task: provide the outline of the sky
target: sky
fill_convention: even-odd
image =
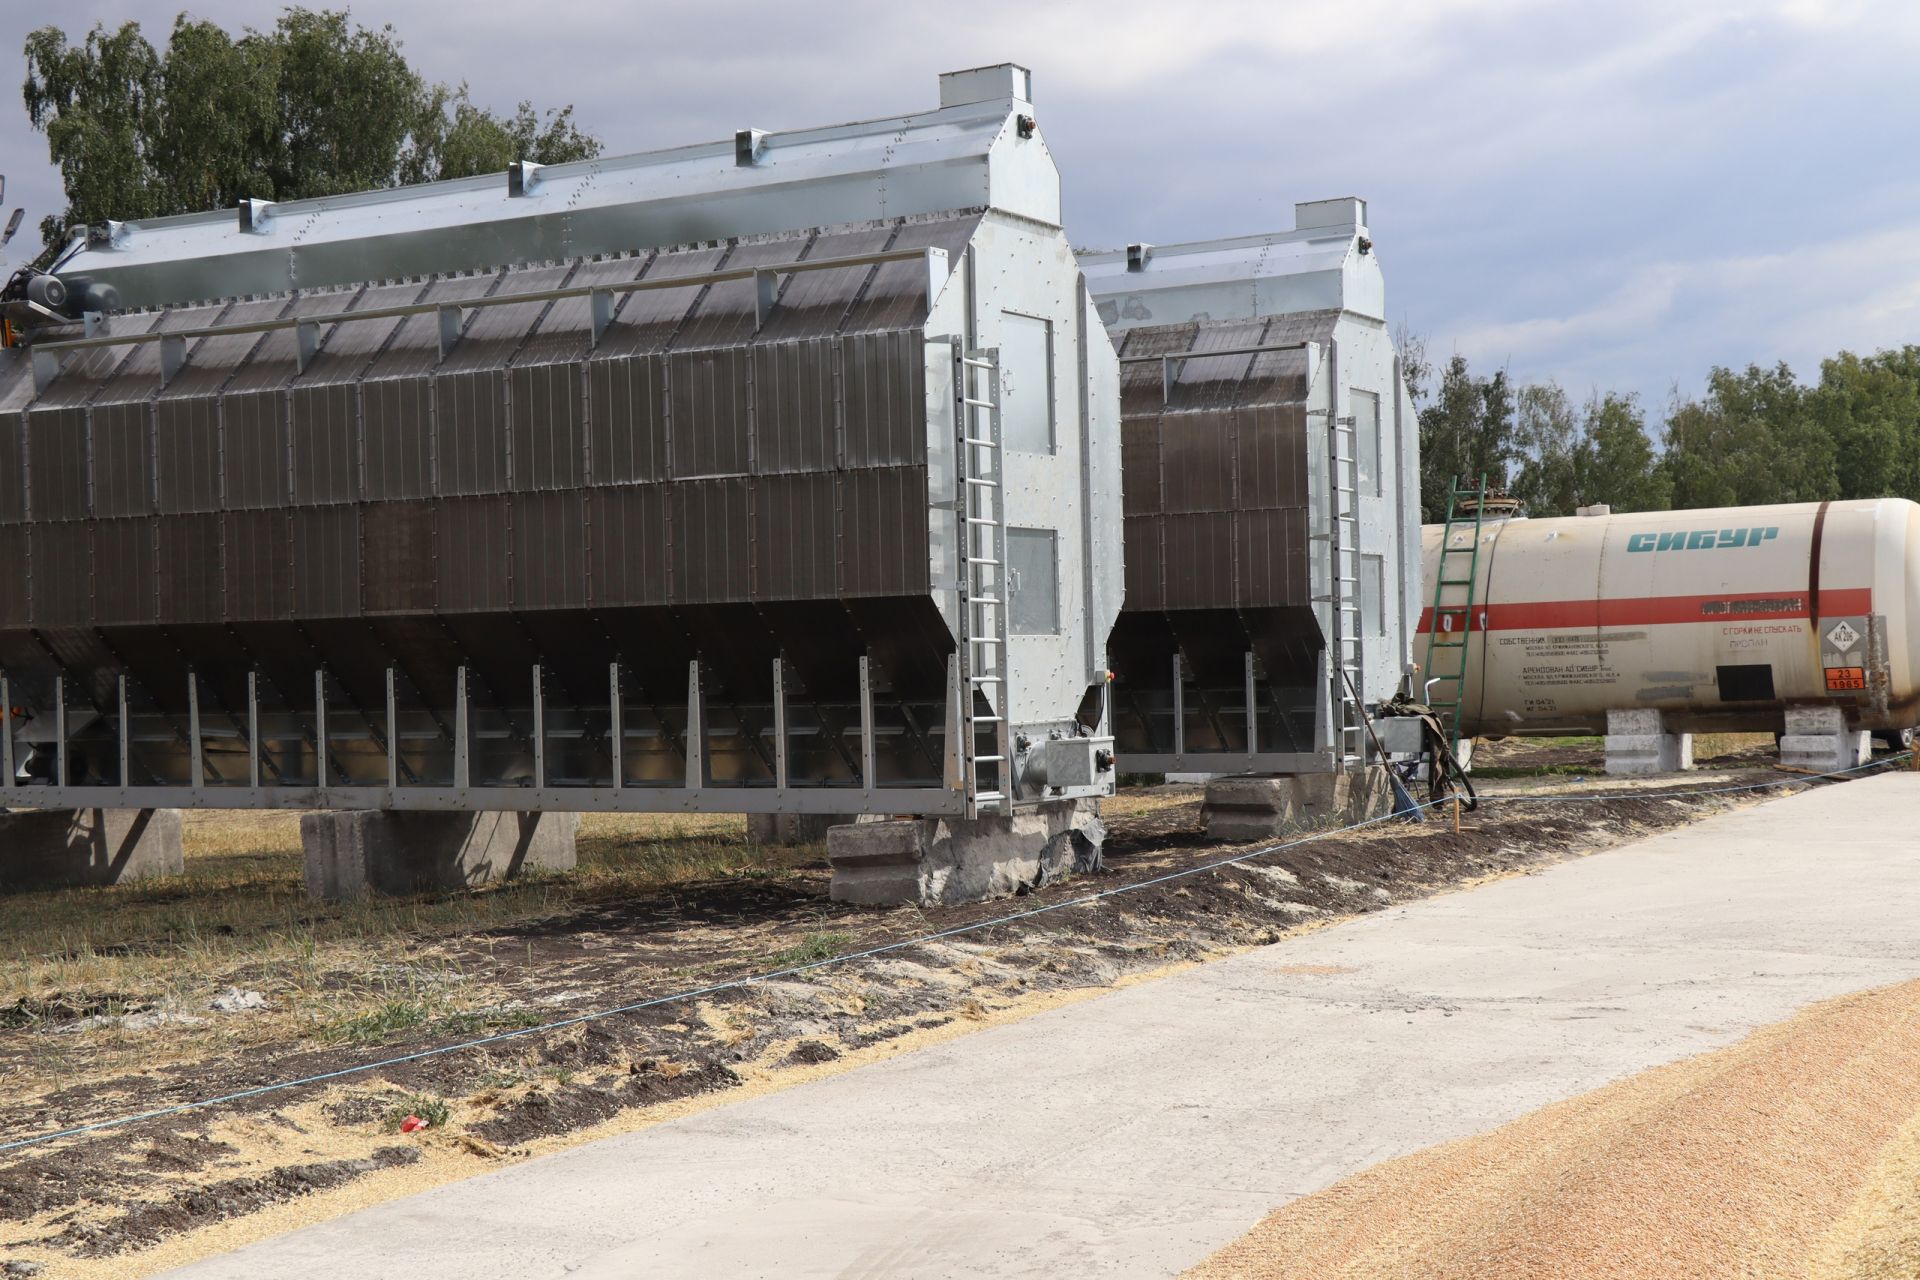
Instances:
[[[1828,354],[1920,342],[1920,7],[1909,0],[1190,0],[1185,4],[1007,2],[646,3],[588,0],[533,7],[520,0],[364,0],[349,6],[362,24],[392,24],[416,68],[493,106],[575,104],[580,122],[614,153],[728,138],[737,127],[791,128],[903,113],[933,106],[938,72],[1009,60],[1032,67],[1036,116],[1062,171],[1068,231],[1077,245],[1165,242],[1291,228],[1293,202],[1345,195],[1366,197],[1393,321],[1424,337],[1430,358],[1463,354],[1479,371],[1503,365],[1520,381],[1555,379],[1578,399],[1597,389],[1638,393],[1657,421],[1674,391],[1697,395],[1711,366],[1785,361],[1805,380]],[[0,84],[25,77],[17,42],[30,27],[55,21],[77,40],[92,23],[137,19],[159,43],[177,7],[120,0],[0,1]],[[0,106],[0,171],[8,175],[7,204],[28,208],[23,236],[63,202],[41,140],[14,96]],[[230,27],[272,22],[277,6],[202,0],[191,11]]]

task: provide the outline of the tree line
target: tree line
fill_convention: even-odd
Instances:
[[[286,8],[271,28],[231,34],[219,25],[180,13],[163,48],[155,48],[136,21],[111,29],[98,24],[76,44],[56,25],[33,30],[24,41],[27,77],[22,89],[29,122],[47,141],[50,158],[61,172],[68,207],[40,223],[49,257],[69,226],[233,207],[241,198],[284,201],[499,171],[515,160],[555,163],[594,157],[601,143],[575,123],[571,105],[542,112],[524,100],[505,117],[473,103],[466,86],[429,82],[410,65],[391,26],[359,27],[345,11]]]
[[[1478,374],[1457,353],[1438,370],[1427,360],[1420,339],[1402,332],[1403,363],[1419,414],[1423,523],[1444,521],[1453,477],[1486,478],[1521,499],[1535,516],[1571,515],[1577,507],[1604,502],[1618,511],[1682,509],[1879,497],[1920,498],[1920,344],[1860,356],[1846,351],[1823,361],[1817,382],[1801,383],[1786,364],[1711,369],[1702,396],[1674,398],[1654,427],[1637,396],[1597,390],[1578,403],[1555,381],[1515,385],[1504,370]]]

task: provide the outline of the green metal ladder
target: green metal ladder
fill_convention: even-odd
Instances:
[[[1464,698],[1487,486],[1484,474],[1477,487],[1462,487],[1457,476],[1450,487],[1448,507],[1437,563],[1426,666],[1426,680],[1436,687],[1427,702],[1449,733],[1449,748],[1457,755],[1461,734],[1461,708]],[[1470,527],[1459,500],[1472,497],[1471,536],[1464,546],[1455,546],[1455,532]]]

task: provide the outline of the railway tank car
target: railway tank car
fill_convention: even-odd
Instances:
[[[1458,716],[1462,736],[1620,731],[1622,713],[1654,712],[1665,733],[1795,731],[1788,713],[1818,707],[1851,733],[1903,731],[1920,720],[1920,505],[1899,498],[1739,508],[1485,521],[1422,529],[1426,600],[1414,652],[1425,661],[1433,636],[1466,639]],[[1473,580],[1470,607],[1433,603],[1443,540],[1449,541],[1448,575]],[[1478,536],[1478,555],[1461,556]]]

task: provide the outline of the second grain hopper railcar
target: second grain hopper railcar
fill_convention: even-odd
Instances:
[[[1365,708],[1392,697],[1405,681],[1419,588],[1417,429],[1386,322],[1382,278],[1360,199],[1299,204],[1292,232],[1080,255],[1122,363],[1126,561],[1126,603],[1112,641],[1116,741],[1127,771],[1307,774],[1348,770],[1369,756]]]
[[[116,290],[128,311],[80,317],[12,301],[32,342],[0,354],[0,702],[9,707],[0,805],[645,810],[967,814],[1112,790],[1104,705],[1105,642],[1120,602],[1116,365],[1060,223],[1058,173],[1034,122],[1026,71],[1004,65],[941,77],[937,110],[792,133],[749,129],[718,143],[410,188],[93,228],[63,271],[77,300]]]

